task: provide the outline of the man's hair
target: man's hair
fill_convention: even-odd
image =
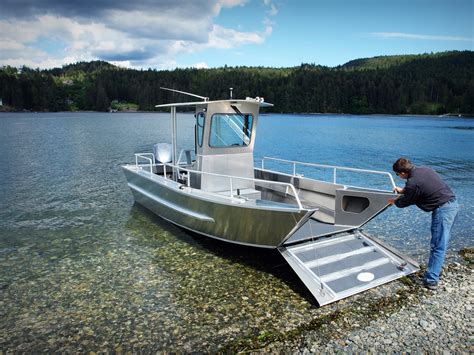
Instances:
[[[397,173],[408,173],[413,169],[414,165],[408,159],[401,157],[393,164],[393,171]]]

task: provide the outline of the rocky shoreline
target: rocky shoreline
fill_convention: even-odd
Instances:
[[[262,272],[261,268],[273,259],[272,254],[257,254],[263,261],[254,268],[240,262],[241,252],[223,257],[215,249],[183,248],[183,244],[172,235],[174,243],[160,249],[156,257],[162,260],[161,267],[173,274],[180,289],[172,293],[173,298],[164,303],[146,296],[151,292],[158,297],[167,297],[161,286],[164,281],[156,277],[156,265],[143,264],[127,255],[127,262],[109,251],[106,262],[81,256],[79,264],[67,258],[51,271],[42,269],[42,264],[33,264],[46,276],[0,285],[0,316],[0,354],[20,352],[87,352],[144,353],[169,352],[235,353],[244,352],[300,353],[393,352],[441,352],[474,353],[472,325],[474,248],[462,249],[461,258],[450,258],[438,291],[427,290],[420,283],[421,272],[320,308],[286,264],[270,266]],[[174,309],[179,310],[183,323],[166,316]],[[229,280],[216,284],[224,272]],[[25,254],[31,262],[31,253],[25,248]],[[145,260],[151,259],[148,255],[139,254]],[[182,260],[189,260],[191,265],[183,265]],[[228,287],[230,279],[233,285],[232,292]],[[200,252],[205,260],[198,259]],[[124,280],[116,275],[126,275]],[[156,243],[162,245],[165,239]]]
[[[327,322],[316,324],[313,329],[303,329],[300,334],[291,336],[286,339],[278,339],[257,350],[266,352],[340,353],[355,352],[437,352],[474,353],[473,318],[474,284],[473,249],[464,249],[461,253],[467,262],[461,263],[452,263],[444,268],[442,280],[437,291],[426,290],[420,283],[422,272],[360,295],[356,301],[343,301],[339,303],[352,303],[349,307],[338,305],[325,318]]]

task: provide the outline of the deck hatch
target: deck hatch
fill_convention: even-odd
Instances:
[[[407,275],[420,269],[417,263],[392,248],[386,246],[377,239],[359,230],[352,233],[318,239],[301,244],[279,248],[280,252],[311,292],[321,306],[364,291]]]

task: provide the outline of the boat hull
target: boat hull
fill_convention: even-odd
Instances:
[[[143,170],[137,170],[125,165],[123,169],[129,185],[136,201],[162,218],[179,226],[194,232],[228,242],[266,248],[276,248],[310,216],[313,211],[309,210],[300,210],[296,207],[284,207],[283,205],[247,204],[237,200],[218,201],[191,193],[188,189],[173,181]]]

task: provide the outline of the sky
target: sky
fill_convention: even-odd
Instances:
[[[292,67],[305,63],[334,67],[355,59],[385,55],[426,53],[453,50],[474,50],[474,0],[228,0],[0,0],[0,65],[23,66],[45,69],[81,61],[104,60],[123,67],[142,69],[208,68],[230,66]]]

